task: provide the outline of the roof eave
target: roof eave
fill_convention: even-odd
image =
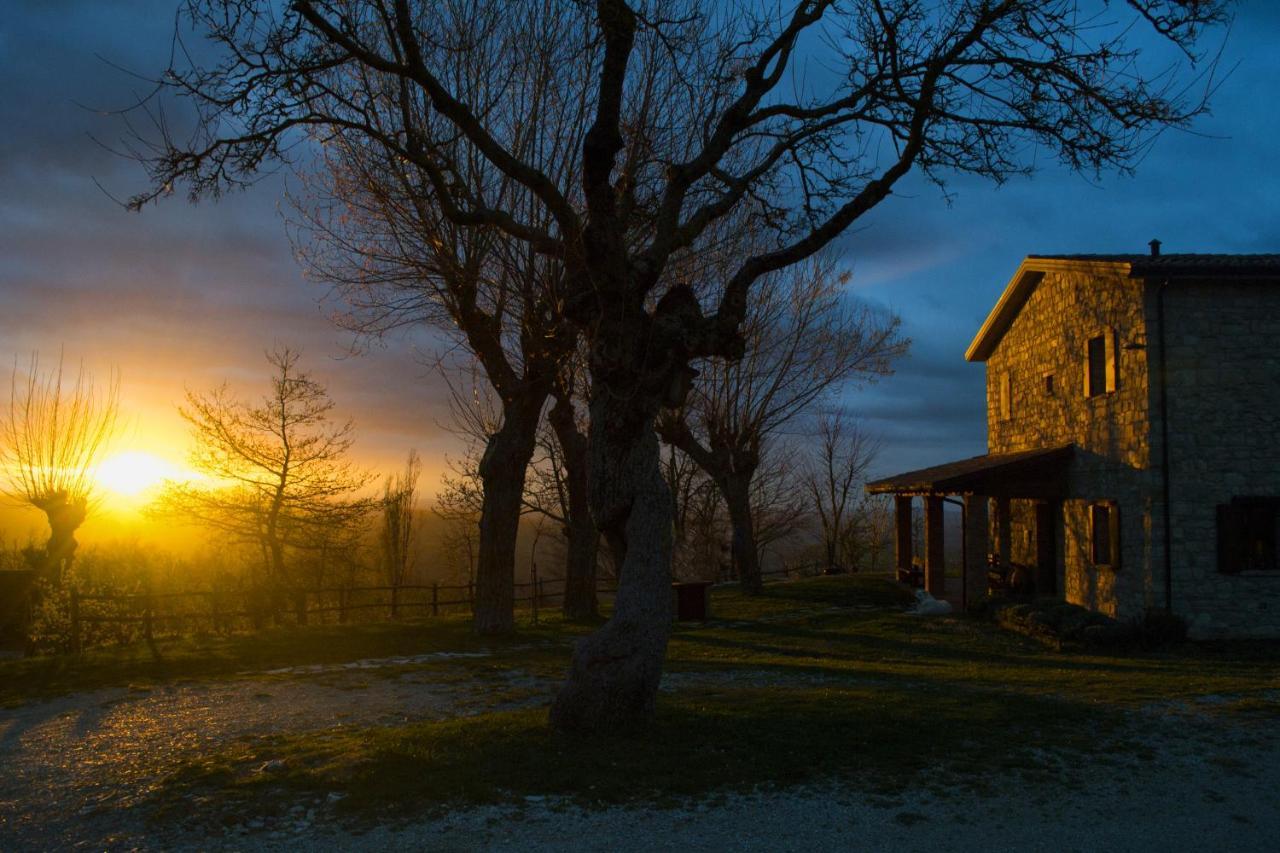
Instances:
[[[1059,271],[1096,272],[1116,272],[1127,275],[1130,270],[1129,262],[1072,260],[1041,257],[1029,254],[1021,263],[966,351],[965,358],[970,362],[987,360],[1025,303],[1031,292],[1047,272]]]

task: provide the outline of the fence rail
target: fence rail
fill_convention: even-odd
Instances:
[[[68,618],[71,650],[80,653],[88,644],[85,630],[90,626],[141,626],[142,637],[151,643],[161,634],[178,635],[202,628],[226,635],[249,622],[255,629],[290,616],[297,624],[308,624],[314,617],[323,623],[335,613],[339,623],[377,611],[390,620],[409,613],[433,617],[473,611],[476,599],[475,584],[448,584],[434,583],[293,589],[196,590],[183,592],[83,593],[74,587],[69,590]],[[536,577],[513,584],[513,602],[518,608],[531,610],[535,622],[541,610],[562,603],[566,589],[566,579]],[[617,590],[612,578],[597,581],[597,594],[608,596]]]
[[[430,584],[331,586],[300,589],[197,590],[180,592],[84,593],[73,587],[69,592],[68,618],[71,650],[76,653],[95,643],[87,642],[86,629],[90,626],[141,626],[142,637],[154,647],[155,637],[180,635],[205,628],[214,633],[229,634],[248,625],[257,629],[272,621],[281,622],[288,615],[298,624],[307,624],[313,617],[324,623],[335,613],[340,624],[358,615],[364,617],[375,611],[392,620],[408,613],[438,617],[444,614],[473,612],[476,598],[475,584]],[[541,578],[535,573],[530,580],[513,583],[513,604],[531,612],[535,622],[541,610],[562,603],[567,580],[563,577]],[[762,572],[762,579],[783,579],[821,572],[820,564],[795,565]],[[608,596],[616,592],[616,581],[610,577],[597,582],[597,594]]]

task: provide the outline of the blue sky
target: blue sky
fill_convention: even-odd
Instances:
[[[105,62],[154,73],[166,65],[173,14],[173,0],[16,0],[9,0],[0,27],[0,332],[4,359],[65,347],[68,358],[120,369],[125,404],[134,407],[140,441],[181,429],[172,408],[186,387],[205,388],[226,379],[249,388],[262,377],[262,349],[277,341],[300,346],[341,407],[358,421],[361,455],[374,464],[394,466],[411,446],[429,457],[454,446],[436,422],[444,418],[444,388],[414,356],[414,341],[397,339],[358,357],[347,357],[350,340],[327,321],[319,288],[302,280],[278,212],[282,181],[270,178],[248,193],[193,207],[177,197],[136,215],[123,212],[94,183],[124,197],[143,182],[136,166],[101,149],[89,134],[110,140],[119,134],[111,119],[86,108],[126,107],[145,86]],[[1096,182],[1050,167],[998,189],[973,179],[954,179],[948,205],[933,186],[911,178],[841,242],[857,294],[898,311],[915,346],[894,377],[847,396],[846,402],[885,443],[878,474],[981,453],[985,448],[982,366],[965,363],[963,351],[1024,254],[1046,252],[1140,252],[1157,236],[1169,252],[1280,252],[1280,128],[1273,85],[1280,76],[1280,55],[1272,49],[1280,30],[1280,3],[1243,2],[1226,46],[1222,67],[1232,69],[1194,133],[1167,132],[1130,178],[1106,175]]]

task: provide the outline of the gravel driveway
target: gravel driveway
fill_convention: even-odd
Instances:
[[[109,689],[77,694],[0,712],[0,849],[271,849],[592,850],[1022,850],[1280,850],[1280,741],[1273,721],[1225,721],[1191,707],[1154,707],[1133,714],[1132,730],[1147,748],[1144,756],[1108,755],[1093,763],[1060,767],[1060,783],[1028,782],[1016,775],[994,780],[989,793],[911,790],[887,796],[835,785],[722,797],[682,808],[586,810],[548,798],[530,798],[522,806],[459,809],[442,818],[354,833],[331,818],[324,800],[299,803],[287,818],[269,826],[254,820],[208,835],[147,820],[146,797],[180,759],[243,738],[279,732],[445,718],[479,709],[494,683],[441,676],[440,666],[414,671],[412,658],[279,671],[260,677],[172,685],[151,690]],[[515,673],[506,680],[540,703],[554,684]],[[700,677],[676,676],[664,688],[698,690]]]

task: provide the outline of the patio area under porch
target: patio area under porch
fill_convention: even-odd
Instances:
[[[899,580],[917,586],[963,610],[997,587],[1028,595],[1049,596],[1060,594],[1063,532],[1062,502],[1067,490],[1067,471],[1075,446],[1066,446],[981,456],[882,478],[866,484],[867,493],[895,495],[895,565]],[[960,568],[959,585],[947,583],[946,507],[949,503],[960,508]],[[913,524],[915,501],[922,502],[922,536],[918,537]],[[922,554],[915,554],[917,537],[922,539]]]

